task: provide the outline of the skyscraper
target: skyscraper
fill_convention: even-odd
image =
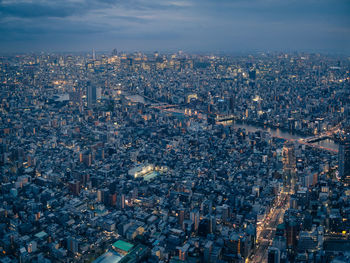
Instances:
[[[96,102],[97,96],[97,91],[96,86],[91,83],[92,82],[88,82],[87,85],[86,95],[87,99],[87,105],[88,107],[92,107]]]
[[[296,166],[296,159],[295,155],[294,144],[290,143],[286,143],[283,148],[283,159],[284,169],[289,169],[294,170]]]
[[[268,250],[268,263],[279,263],[280,261],[280,252],[278,248],[274,247],[269,247]]]
[[[339,175],[341,179],[347,182],[350,182],[350,128],[346,128],[348,129],[345,129],[344,133],[340,140],[339,145],[338,159],[339,163]]]
[[[72,180],[74,181],[70,181],[69,184],[69,189],[72,194],[78,196],[80,192],[80,182],[77,180]]]
[[[282,154],[283,156],[283,165],[284,181],[284,185],[285,189],[291,190],[293,193],[295,189],[296,177],[296,161],[294,145],[293,143],[286,143],[283,148]]]
[[[178,213],[178,221],[181,228],[185,227],[184,226],[185,213],[185,209],[181,208]]]

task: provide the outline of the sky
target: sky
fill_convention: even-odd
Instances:
[[[94,49],[98,51],[107,51],[115,48],[119,51],[176,51],[181,50],[189,52],[229,52],[276,51],[291,52],[296,51],[350,54],[350,0],[0,0],[0,52],[17,52],[88,51]]]

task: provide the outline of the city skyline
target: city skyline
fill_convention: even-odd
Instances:
[[[349,74],[350,61],[347,57],[316,54],[286,53],[231,56],[201,55],[182,52],[173,54],[153,53],[126,53],[114,51],[110,54],[61,54],[49,53],[0,56],[0,263],[19,262],[48,263],[52,262],[137,263],[145,262],[222,263],[266,263],[345,263],[350,261],[350,187],[349,183],[350,151],[347,131],[350,111]]]
[[[350,0],[218,0],[0,0],[0,263],[235,263],[350,263]]]

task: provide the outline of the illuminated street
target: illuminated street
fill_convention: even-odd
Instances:
[[[280,202],[277,206],[273,208],[262,225],[258,227],[261,231],[257,242],[256,249],[251,262],[267,262],[267,257],[268,253],[267,252],[268,248],[272,243],[275,233],[277,225],[283,222],[283,216],[285,212],[289,206],[289,195],[284,196],[284,201],[280,201]]]

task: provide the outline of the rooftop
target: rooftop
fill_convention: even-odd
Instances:
[[[122,250],[126,252],[128,252],[132,249],[134,245],[124,241],[120,240],[119,240],[114,243],[113,242],[113,247],[117,248],[118,249]]]

